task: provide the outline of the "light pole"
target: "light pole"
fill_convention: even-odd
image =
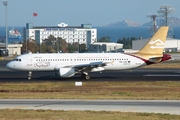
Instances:
[[[80,51],[79,46],[80,48],[79,43],[79,38],[78,41],[78,54]]]
[[[57,53],[59,53],[59,45],[58,38],[56,38],[56,41]]]
[[[4,1],[2,2],[5,7],[6,7],[5,16],[5,20],[6,32],[6,51],[8,48],[8,40],[7,33],[8,35],[7,30],[7,23],[8,19],[7,14],[7,9],[8,1]]]

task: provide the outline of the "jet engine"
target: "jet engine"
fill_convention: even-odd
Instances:
[[[55,71],[55,75],[58,76],[65,78],[69,77],[74,76],[75,72],[75,69],[73,68],[59,68],[59,70]]]

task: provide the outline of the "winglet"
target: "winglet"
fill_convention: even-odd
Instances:
[[[138,53],[139,54],[154,54],[158,55],[160,54],[162,55],[165,43],[168,30],[169,27],[165,26],[160,27],[159,29],[154,35],[146,44]]]

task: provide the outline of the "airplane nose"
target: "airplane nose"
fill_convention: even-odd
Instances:
[[[12,62],[8,62],[10,63],[7,63],[6,67],[9,69],[12,69],[13,65],[12,66]]]
[[[6,67],[9,68],[10,66],[10,62],[6,64]]]

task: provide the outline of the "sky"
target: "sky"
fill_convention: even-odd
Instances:
[[[138,23],[142,24],[151,21],[151,19],[147,17],[147,15],[158,14],[157,12],[160,8],[160,6],[171,6],[176,10],[172,17],[176,17],[180,18],[180,0],[0,0],[3,1],[8,1],[8,7],[7,5],[8,13],[8,26],[24,26],[31,21],[35,26],[56,26],[60,23],[65,23],[71,26],[79,26],[82,24],[90,23],[93,26],[99,26],[121,21],[126,20],[131,20]],[[1,2],[0,7],[0,26],[5,26],[5,12],[6,8]],[[36,17],[33,16],[33,13],[37,13]]]

